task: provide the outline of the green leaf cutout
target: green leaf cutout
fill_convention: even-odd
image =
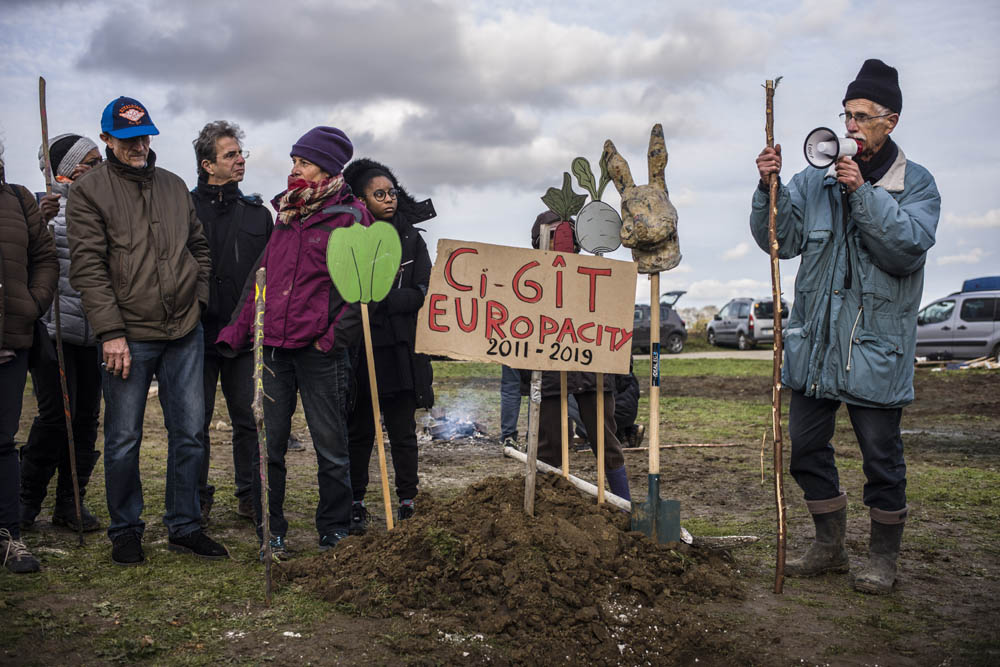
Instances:
[[[335,229],[330,235],[326,254],[328,271],[334,284],[345,301],[367,303],[384,299],[391,288],[401,262],[401,243],[395,228],[387,222],[377,221],[368,227],[358,224]]]
[[[561,191],[550,187],[541,199],[546,206],[562,220],[569,220],[581,210],[586,200],[586,195],[578,195],[572,190],[571,179],[569,172],[564,172],[563,185]]]
[[[588,160],[583,157],[576,157],[572,163],[572,172],[576,177],[579,185],[590,193],[592,199],[597,200],[598,198],[594,176]]]
[[[602,151],[602,155],[599,161],[599,165],[601,173],[600,181],[597,189],[597,193],[593,200],[600,200],[605,188],[611,179],[607,164],[608,158],[608,154]]]

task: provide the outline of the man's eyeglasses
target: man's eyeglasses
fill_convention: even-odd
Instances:
[[[380,202],[385,200],[388,197],[395,200],[398,194],[398,190],[395,188],[391,188],[387,190],[378,189],[371,193],[375,200]]]
[[[231,151],[226,153],[221,156],[221,159],[228,161],[232,161],[241,156],[245,159],[249,158],[250,152],[247,150],[242,150],[238,151]]]
[[[846,124],[853,120],[859,125],[864,125],[876,119],[883,118],[893,115],[893,113],[889,113],[876,116],[872,116],[862,113],[854,114],[850,112],[844,112],[839,114],[839,118]]]

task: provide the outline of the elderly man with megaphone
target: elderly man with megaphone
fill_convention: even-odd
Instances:
[[[862,454],[865,477],[863,501],[870,511],[871,528],[868,561],[854,573],[853,588],[866,593],[891,593],[896,577],[896,563],[907,513],[906,472],[900,426],[902,408],[913,400],[913,364],[916,328],[927,251],[934,244],[941,200],[931,173],[908,159],[890,137],[899,120],[902,103],[897,70],[876,59],[866,60],[843,98],[847,138],[825,137],[826,162],[816,154],[815,130],[804,146],[810,165],[778,189],[776,224],[780,258],[802,257],[796,277],[794,305],[785,331],[782,382],[791,392],[789,430],[792,447],[790,470],[802,490],[815,525],[815,539],[803,556],[789,560],[784,573],[790,576],[813,576],[826,572],[847,572],[850,564],[845,546],[847,495],[840,485],[831,442],[838,408],[845,402]],[[767,181],[781,169],[781,148],[765,148],[756,159],[761,182],[753,197],[750,227],[758,246],[767,251],[769,195]]]

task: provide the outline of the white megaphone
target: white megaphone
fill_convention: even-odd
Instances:
[[[863,148],[863,140],[847,137],[838,137],[831,129],[824,127],[819,127],[810,132],[807,136],[804,143],[804,151],[807,162],[812,166],[818,168],[829,168],[828,175],[834,175],[836,171],[834,165],[840,157],[857,155]]]

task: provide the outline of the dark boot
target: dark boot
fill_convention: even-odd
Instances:
[[[631,502],[631,496],[628,483],[627,472],[624,465],[616,470],[606,471],[607,482],[611,492],[615,495],[627,501]]]
[[[75,531],[79,530],[71,475],[67,466],[60,467],[56,493],[56,504],[53,511],[52,520],[53,525],[65,527]],[[100,529],[101,525],[99,521],[84,504],[85,493],[94,467],[101,454],[98,450],[87,452],[77,452],[77,473],[79,486],[83,532],[92,532]]]
[[[786,561],[784,574],[790,577],[811,577],[827,572],[846,573],[849,569],[849,560],[845,546],[847,497],[845,492],[834,498],[818,501],[806,501],[815,525],[815,537],[814,541],[803,556]]]
[[[867,562],[854,577],[853,585],[855,590],[871,594],[887,594],[892,592],[896,578],[897,562],[908,507],[896,512],[885,512],[872,508],[869,557]],[[894,522],[890,523],[881,522],[886,520]]]
[[[20,520],[20,526],[22,530],[30,530],[33,526],[47,493],[47,488],[56,468],[56,464],[48,465],[40,465],[31,458],[22,455],[20,463],[21,482],[20,491],[20,503],[21,507]]]

